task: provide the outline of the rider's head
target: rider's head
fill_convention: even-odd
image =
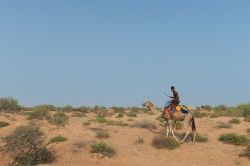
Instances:
[[[175,91],[175,87],[173,86],[171,86],[171,90],[172,92]]]

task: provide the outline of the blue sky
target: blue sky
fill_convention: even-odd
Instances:
[[[115,105],[126,106],[139,106],[144,100],[151,100],[159,106],[163,106],[166,99],[164,92],[170,93],[170,86],[175,85],[180,95],[182,104],[195,105],[209,104],[214,105],[222,104],[233,105],[250,101],[250,5],[250,1],[218,0],[201,1],[195,0],[166,1],[129,0],[123,1],[111,0],[103,1],[99,0],[83,1],[45,0],[41,1],[23,0],[0,1],[0,97],[6,97],[11,96],[19,100],[20,104],[30,106],[47,103],[61,106],[68,104],[75,106],[86,105],[92,106],[97,105],[111,106]]]

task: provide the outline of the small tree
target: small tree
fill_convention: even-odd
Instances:
[[[8,136],[4,138],[4,140],[6,144],[1,150],[5,152],[10,153],[14,159],[13,165],[27,165],[44,164],[52,162],[53,158],[53,157],[52,153],[48,150],[44,144],[45,142],[44,134],[38,127],[34,127],[34,126],[29,125],[27,126],[21,126],[17,127],[13,133]]]
[[[11,98],[0,98],[0,111],[7,112],[11,111],[15,111],[19,109],[20,107],[18,105],[18,101],[10,97]]]

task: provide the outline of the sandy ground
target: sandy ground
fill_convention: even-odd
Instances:
[[[235,125],[230,129],[217,129],[218,122],[226,122],[232,118],[223,117],[211,119],[209,118],[196,119],[197,131],[199,133],[208,136],[209,141],[205,143],[186,143],[176,150],[158,150],[151,146],[152,140],[163,128],[159,125],[157,125],[157,130],[151,131],[134,127],[130,127],[137,121],[140,121],[146,119],[156,124],[160,123],[155,120],[156,116],[145,114],[138,114],[138,117],[131,122],[127,121],[128,117],[122,118],[122,121],[129,123],[131,125],[126,127],[114,126],[109,126],[102,124],[94,123],[89,126],[82,126],[83,122],[93,118],[95,114],[87,114],[87,117],[70,117],[68,124],[64,127],[57,127],[45,121],[37,121],[36,124],[40,126],[45,135],[48,140],[51,138],[60,134],[68,138],[66,142],[54,144],[50,147],[56,155],[56,160],[51,164],[46,165],[49,166],[81,166],[83,165],[92,166],[161,166],[165,165],[172,166],[229,166],[240,165],[245,166],[250,165],[250,160],[239,156],[243,151],[245,147],[224,144],[218,141],[218,137],[222,134],[232,132],[246,135],[246,129],[250,127],[249,123],[242,121],[241,125]],[[29,122],[24,115],[8,114],[0,113],[0,121],[5,121],[10,123],[11,125],[0,129],[0,136],[1,138],[11,133],[17,126],[30,123]],[[94,142],[98,142],[100,141],[104,141],[112,146],[118,153],[112,158],[104,157],[90,153],[90,145]],[[92,129],[101,128],[105,129],[109,132],[110,137],[106,139],[97,139]],[[7,155],[0,152],[0,166],[6,166],[11,162],[11,158]],[[140,137],[144,139],[144,144],[136,144],[135,141]],[[84,144],[83,148],[80,149],[75,147],[75,144]],[[0,147],[4,143],[0,141]],[[111,117],[107,119],[118,119]],[[177,131],[182,133],[182,130]]]

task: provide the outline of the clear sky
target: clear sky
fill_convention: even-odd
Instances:
[[[177,1],[137,0],[128,0],[124,1],[114,0],[91,0],[87,1],[81,0],[36,0],[2,0],[0,4],[0,97],[12,97],[17,98],[21,105],[31,106],[41,104],[52,104],[61,106],[68,104],[75,106],[86,105],[92,106],[97,105],[111,106],[115,105],[126,106],[138,106],[146,100],[151,100],[159,106],[163,106],[167,98],[163,95],[164,91],[170,94],[170,86],[174,84],[180,95],[182,104],[195,105],[209,104],[214,105],[222,104],[233,105],[250,101],[250,0],[181,0]]]

